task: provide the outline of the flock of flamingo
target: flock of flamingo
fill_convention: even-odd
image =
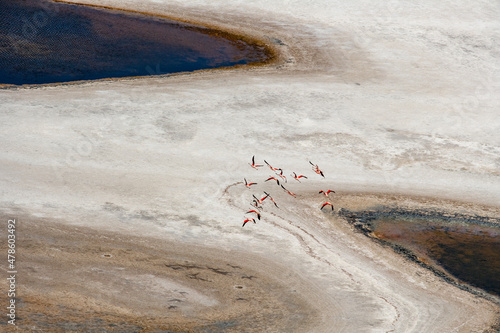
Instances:
[[[263,209],[263,202],[268,199],[273,203],[276,208],[280,208],[278,205],[270,194],[264,191],[264,195],[260,198],[253,194],[252,193],[253,199],[251,203],[252,209],[248,210],[245,214],[254,214],[254,217],[246,217],[243,223],[242,228],[246,224],[250,222],[256,223],[256,219],[261,220],[261,212]],[[290,195],[294,197],[297,195],[283,186],[283,183],[288,183],[287,178],[284,174],[283,169],[274,167],[264,160],[264,164],[255,164],[255,156],[252,156],[252,162],[248,164],[256,170],[267,165],[275,174],[274,176],[270,176],[263,181],[266,182],[271,181],[276,183],[283,190]],[[323,207],[330,206],[332,211],[334,210],[333,204],[328,199],[330,193],[335,193],[332,189],[324,191],[324,190],[319,191],[319,194],[323,194],[328,200],[322,204],[320,209],[323,210]],[[325,178],[325,177],[321,169],[315,164],[310,161],[309,162],[312,166],[312,170],[317,174]],[[307,176],[294,172],[290,175],[298,182],[301,183],[301,179],[308,179]],[[258,183],[255,182],[250,182],[244,177],[244,185],[249,189]]]

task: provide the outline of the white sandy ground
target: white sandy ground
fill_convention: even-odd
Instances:
[[[236,1],[92,0],[74,2],[99,4],[184,18],[244,33],[274,43],[282,58],[278,64],[262,68],[216,71],[169,77],[84,83],[76,85],[0,91],[0,203],[4,213],[54,218],[76,225],[201,246],[224,255],[225,251],[248,253],[285,267],[310,285],[300,291],[320,314],[308,332],[482,332],[499,316],[499,306],[443,283],[438,278],[357,235],[341,220],[319,211],[318,190],[333,186],[339,194],[350,192],[381,192],[430,197],[470,203],[452,209],[499,216],[500,202],[500,21],[499,1],[421,1],[417,4],[400,1]],[[299,198],[289,197],[274,185],[261,182],[272,173],[269,169],[253,170],[248,164],[252,155],[284,169],[288,176],[293,170],[308,175],[309,181],[287,185]],[[252,193],[261,194],[264,189],[272,191],[281,209],[274,209],[267,202],[261,223],[240,227]],[[326,180],[312,173],[308,160],[318,163],[326,175]],[[239,184],[244,178],[261,183],[253,192]],[[443,201],[424,200],[426,207],[441,207]],[[374,202],[359,200],[359,208]]]

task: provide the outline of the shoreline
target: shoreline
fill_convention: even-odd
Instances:
[[[398,208],[390,208],[382,207],[378,209],[374,208],[362,211],[351,211],[342,209],[337,213],[341,216],[351,225],[368,238],[384,247],[390,248],[403,257],[432,272],[449,284],[490,301],[500,305],[500,298],[497,294],[490,292],[479,286],[474,286],[447,270],[428,254],[424,254],[426,249],[418,251],[405,244],[401,245],[389,239],[381,238],[373,228],[369,222],[373,219],[378,219],[380,215],[384,216],[393,217],[397,219],[402,215],[415,218],[426,219],[425,217],[446,219],[448,221],[454,221],[459,220],[467,226],[471,227],[476,226],[486,227],[490,226],[500,227],[500,218],[487,218],[477,215],[464,215],[453,213],[449,211],[439,211],[428,209],[409,210]]]
[[[266,41],[261,35],[260,38],[233,30],[225,30],[215,25],[208,25],[207,22],[201,23],[185,18],[133,10],[90,3],[59,0],[50,0],[54,2],[78,6],[85,6],[102,10],[107,10],[111,12],[120,13],[124,15],[137,15],[165,20],[170,23],[178,23],[184,25],[189,30],[193,30],[211,36],[221,37],[226,40],[233,41],[241,41],[254,48],[262,48],[266,59],[252,62],[244,65],[223,66],[215,68],[210,68],[191,71],[185,71],[156,75],[147,75],[120,77],[113,77],[97,79],[47,83],[37,84],[4,84],[0,83],[0,89],[9,90],[16,89],[32,89],[48,87],[68,86],[126,80],[137,80],[153,78],[164,78],[202,73],[202,74],[217,71],[226,71],[249,70],[263,67],[268,68],[284,63],[284,54],[270,41]]]
[[[23,215],[19,213],[2,214],[2,220],[16,216],[18,223],[18,245],[22,252],[19,258],[19,269],[24,272],[31,271],[30,275],[20,275],[18,285],[29,286],[18,298],[18,304],[32,312],[43,313],[43,317],[24,316],[17,322],[21,331],[30,327],[50,329],[55,332],[67,330],[70,325],[92,328],[133,329],[149,332],[160,330],[197,332],[224,325],[225,332],[259,332],[263,330],[275,332],[312,330],[321,320],[321,305],[328,306],[328,296],[319,294],[319,286],[314,299],[310,297],[314,282],[307,281],[274,256],[265,258],[244,249],[225,250],[161,236],[134,234],[129,231],[70,224],[61,220]],[[314,237],[333,230],[342,232],[342,238],[347,245],[357,238],[355,249],[362,244],[365,249],[357,254],[363,256],[369,247],[373,253],[369,257],[388,270],[412,272],[427,282],[426,293],[435,288],[440,291],[439,299],[444,296],[465,300],[475,298],[475,308],[483,308],[484,314],[498,311],[498,300],[490,295],[479,295],[470,289],[446,280],[433,269],[412,260],[356,230],[355,226],[339,213],[331,214],[321,212],[327,222],[319,227],[324,232],[317,232],[318,223],[290,217],[285,208],[272,214],[286,221],[274,220],[270,226],[265,220],[252,227],[253,232],[274,225],[301,239],[304,246],[314,253],[329,245]],[[337,198],[341,205],[369,209],[381,204],[397,205],[403,199],[390,196],[341,193]],[[403,206],[416,208],[428,205],[419,198],[405,197]],[[308,195],[297,204],[309,206],[318,199]],[[71,315],[83,310],[92,315],[93,321]],[[493,316],[484,333],[498,326],[498,316]],[[267,318],[265,326],[261,326],[266,315],[262,312],[261,305],[270,311],[268,315],[276,321]],[[312,254],[313,260],[330,264],[323,258]],[[259,319],[252,319],[251,313],[259,313]],[[476,208],[469,208],[470,213],[480,211]],[[235,187],[228,192],[242,191]],[[380,256],[387,262],[381,265]],[[138,231],[145,226],[137,225]],[[62,316],[60,307],[65,309]],[[118,288],[126,288],[117,293]]]

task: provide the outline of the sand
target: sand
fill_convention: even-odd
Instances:
[[[484,332],[500,317],[498,304],[448,285],[433,274],[368,240],[336,215],[319,209],[323,199],[317,192],[332,186],[336,191],[336,208],[363,208],[381,204],[436,208],[500,217],[500,123],[497,119],[499,82],[498,34],[500,9],[496,1],[422,3],[386,2],[277,1],[129,1],[103,0],[100,4],[183,18],[245,34],[268,42],[279,53],[279,61],[266,67],[201,72],[185,75],[0,90],[0,205],[3,220],[18,218],[18,286],[21,303],[18,323],[26,332],[36,329],[56,331],[114,330],[119,331],[331,332]],[[248,164],[253,155],[285,170],[293,198],[265,179],[272,174],[270,169],[253,170]],[[261,195],[265,190],[273,195],[280,209],[266,201],[261,221],[241,226],[253,194]],[[288,175],[294,171],[310,177],[298,184]],[[325,179],[312,172],[309,160],[321,166]],[[260,183],[250,191],[243,186],[243,178]]]

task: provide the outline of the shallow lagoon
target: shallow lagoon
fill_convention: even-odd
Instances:
[[[242,40],[235,36],[211,29],[152,16],[107,9],[38,0],[0,0],[2,11],[0,18],[0,84],[39,84],[136,76],[157,75],[246,64],[266,61],[269,55],[262,46],[254,45]]]
[[[382,219],[374,222],[374,233],[378,237],[408,248],[428,260],[433,261],[450,273],[465,282],[486,291],[500,296],[500,228],[471,224],[447,223],[437,220],[430,221],[420,220],[390,219]]]
[[[353,224],[371,237],[391,246],[399,252],[428,267],[434,267],[435,273],[442,270],[464,282],[492,294],[500,296],[500,225],[497,220],[478,216],[465,216],[455,215],[451,216],[439,212],[390,210],[380,210],[357,212],[342,212]]]

